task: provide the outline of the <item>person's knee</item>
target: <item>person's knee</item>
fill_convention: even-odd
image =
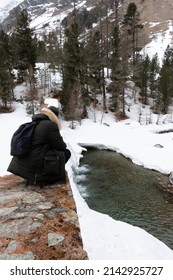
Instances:
[[[65,158],[65,163],[70,159],[71,155],[71,154],[70,150],[66,149],[64,152]]]

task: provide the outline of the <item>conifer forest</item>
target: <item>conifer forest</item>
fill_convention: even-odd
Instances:
[[[125,117],[125,109],[128,105],[126,101],[126,90],[130,81],[133,86],[134,93],[137,89],[140,95],[140,102],[147,106],[152,98],[152,108],[153,112],[166,114],[172,104],[173,92],[173,49],[168,45],[161,64],[159,63],[157,53],[151,58],[147,55],[141,53],[140,33],[143,28],[140,18],[137,5],[132,2],[128,5],[127,9],[123,15],[119,15],[119,6],[124,0],[108,0],[103,2],[102,5],[95,5],[93,10],[88,10],[84,8],[79,10],[75,6],[75,0],[73,11],[64,18],[58,28],[48,33],[37,34],[30,26],[30,18],[27,9],[22,10],[17,16],[15,24],[10,33],[0,29],[0,112],[9,112],[11,109],[11,104],[15,99],[14,90],[15,86],[25,82],[28,87],[26,102],[36,101],[40,102],[44,96],[40,96],[37,82],[40,63],[49,65],[50,70],[60,74],[62,82],[60,86],[52,83],[46,79],[43,82],[42,87],[48,87],[50,96],[60,98],[64,117],[68,120],[80,120],[88,116],[86,108],[91,104],[96,104],[101,99],[103,111],[111,110],[116,115],[122,118]],[[109,15],[110,10],[114,11],[114,20],[110,20]],[[106,97],[109,96],[109,103]]]

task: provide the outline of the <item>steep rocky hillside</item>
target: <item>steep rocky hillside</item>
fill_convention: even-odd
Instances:
[[[31,27],[35,28],[36,32],[39,34],[43,33],[48,32],[59,27],[60,22],[73,10],[74,6],[74,0],[23,0],[17,0],[18,5],[14,7],[13,5],[6,7],[6,11],[4,14],[4,10],[0,10],[0,20],[1,24],[0,27],[6,31],[10,31],[15,24],[17,14],[26,7],[31,16]],[[172,26],[173,16],[173,0],[164,0],[160,1],[156,0],[121,0],[122,3],[119,7],[119,16],[121,20],[123,16],[126,13],[129,3],[134,2],[137,6],[140,16],[141,22],[144,26],[139,35],[140,41],[140,47],[143,48],[147,44],[153,40],[159,35],[159,37],[161,33],[164,41],[164,33],[169,29],[170,44],[172,41],[173,28]],[[89,11],[93,9],[98,3],[100,7],[106,6],[106,1],[100,0],[76,0],[75,5],[78,10],[85,8]],[[109,13],[110,25],[114,26],[115,15],[112,9]],[[94,24],[94,27],[97,28],[97,24]],[[110,3],[111,0],[106,0]],[[6,12],[8,7],[8,13]],[[104,17],[102,20],[104,21]]]
[[[169,29],[173,29],[172,20],[173,22],[173,1],[171,0],[164,0],[160,1],[156,0],[134,0],[132,1],[124,1],[126,2],[123,8],[127,9],[126,8],[125,6],[127,6],[130,2],[134,2],[137,6],[140,14],[141,21],[144,25],[144,28],[141,33],[142,33],[143,45],[147,44],[149,42],[155,38],[159,34],[163,33],[163,41],[164,39],[164,32]],[[170,30],[170,43],[173,43],[173,34]]]

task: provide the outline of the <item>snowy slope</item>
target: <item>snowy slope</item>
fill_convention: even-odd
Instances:
[[[24,1],[22,0],[1,0],[0,5],[0,23],[6,18],[9,16],[9,12],[18,5],[22,2]]]

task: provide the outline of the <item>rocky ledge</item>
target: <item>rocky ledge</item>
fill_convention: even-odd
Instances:
[[[167,175],[163,175],[163,174],[159,176],[158,175],[157,183],[156,181],[156,186],[165,193],[166,201],[170,203],[173,203],[173,184],[171,184],[168,176]]]
[[[76,207],[69,182],[62,184],[47,185],[43,186],[26,184],[26,181],[19,177],[11,175],[8,176],[0,177],[0,259],[3,260],[72,260],[82,260],[87,259],[87,255],[83,248],[78,219],[76,211]]]

